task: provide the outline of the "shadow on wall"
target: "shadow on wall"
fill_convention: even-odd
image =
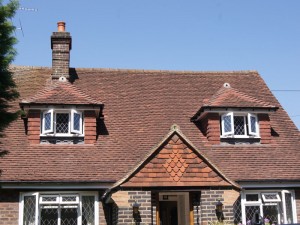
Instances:
[[[104,216],[105,216],[106,224],[113,225],[117,225],[118,223],[118,219],[119,209],[117,205],[112,198],[111,200],[110,198],[110,202],[106,204],[106,203],[103,202]]]
[[[99,116],[99,118],[97,118],[97,140],[99,135],[109,135],[109,133],[107,129],[106,125],[104,121],[104,115],[102,113],[102,109]],[[78,79],[79,79],[77,72],[75,68],[70,68],[69,71],[70,76],[69,79],[70,82],[73,83]]]

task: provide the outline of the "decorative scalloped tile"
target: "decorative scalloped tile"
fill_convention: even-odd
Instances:
[[[169,154],[169,157],[163,165],[167,172],[174,181],[177,182],[179,181],[185,172],[188,166],[188,164],[186,164],[186,160],[181,157],[183,156],[179,153],[178,149],[173,149],[171,154]]]

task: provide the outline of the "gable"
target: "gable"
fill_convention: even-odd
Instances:
[[[173,186],[177,187],[198,186],[204,187],[219,186],[233,186],[213,165],[208,162],[204,156],[203,156],[185,141],[178,133],[175,132],[169,136],[163,145],[160,146],[130,177],[126,182],[120,185],[124,187],[167,187]]]

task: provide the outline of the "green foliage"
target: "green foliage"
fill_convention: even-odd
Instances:
[[[12,77],[12,74],[9,70],[9,66],[12,62],[16,54],[16,51],[13,46],[17,41],[14,36],[14,32],[15,28],[12,23],[11,20],[15,14],[18,7],[18,0],[12,0],[4,6],[2,0],[0,0],[0,135],[4,128],[17,117],[17,112],[11,112],[9,105],[9,102],[16,99],[19,95],[15,88],[16,86],[14,81]]]

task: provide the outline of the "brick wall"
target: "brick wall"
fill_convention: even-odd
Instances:
[[[296,190],[295,189],[295,194],[296,206],[297,220],[298,223],[300,223],[300,189]]]
[[[114,213],[117,213],[117,220],[115,224],[122,225],[127,225],[134,224],[133,215],[132,205],[133,205],[135,201],[140,205],[139,209],[140,217],[141,220],[140,225],[144,225],[157,224],[154,222],[153,224],[152,217],[155,221],[155,217],[153,218],[152,215],[156,210],[157,209],[153,209],[152,204],[152,198],[151,191],[120,191],[112,195],[112,199],[118,210],[118,211]]]
[[[220,200],[223,204],[223,211],[225,219],[225,221],[230,222],[228,223],[233,223],[234,219],[233,210],[233,206],[235,202],[238,198],[240,193],[234,190],[225,190],[210,188],[212,189],[202,190],[201,193],[201,201],[200,205],[201,215],[201,220],[199,224],[207,224],[210,222],[217,221],[217,218],[215,210],[217,201]],[[195,208],[194,210],[194,215],[195,213]]]
[[[17,225],[18,223],[19,201],[19,193],[14,191],[8,191],[0,190],[0,225]]]
[[[40,135],[41,117],[41,111],[39,110],[30,110],[28,113],[28,137],[30,144],[39,144],[40,142]]]
[[[204,135],[206,135],[207,138],[209,142],[209,144],[220,144],[220,117],[218,113],[208,113],[205,118],[204,117],[201,121],[201,129]]]
[[[270,120],[268,114],[258,114],[259,125],[260,131],[261,140],[261,144],[270,144],[271,140],[271,131]]]
[[[96,132],[96,118],[95,111],[89,110],[91,111],[85,111],[84,114],[84,132],[85,136],[84,141],[85,139],[85,144],[93,144],[96,140],[97,133]]]

